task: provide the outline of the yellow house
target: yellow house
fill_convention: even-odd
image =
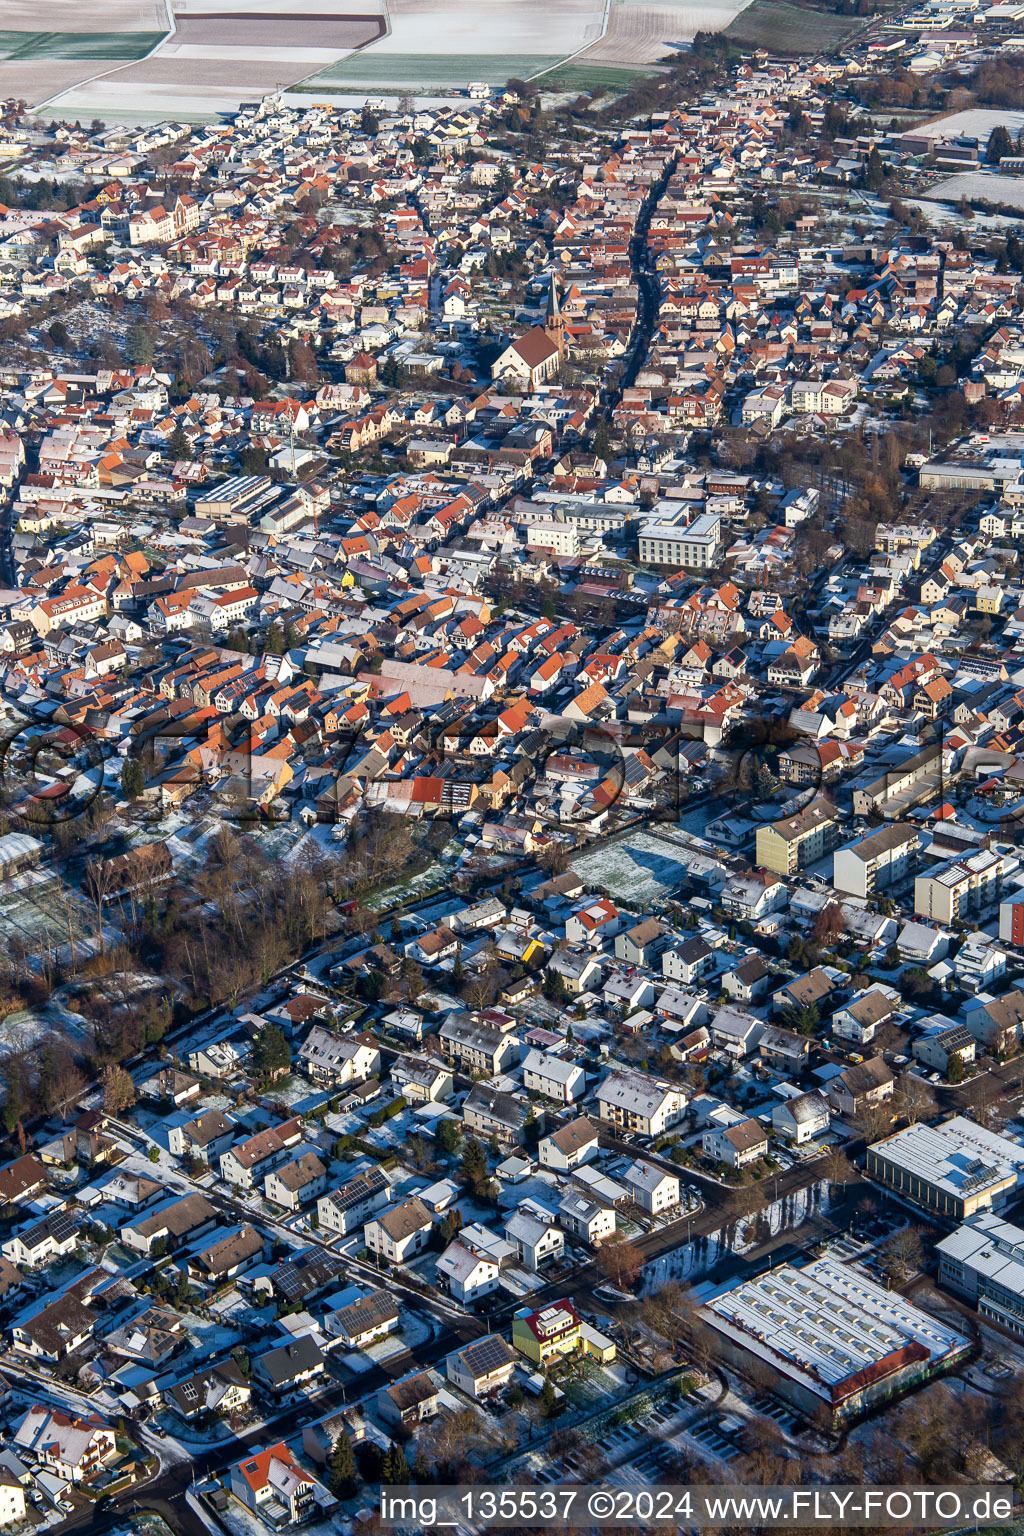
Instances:
[[[583,1352],[603,1365],[615,1361],[617,1354],[615,1342],[594,1328],[590,1324],[582,1322],[580,1332],[580,1340]]]
[[[537,1311],[526,1308],[520,1309],[513,1318],[512,1345],[535,1364],[546,1367],[556,1360],[574,1352],[581,1345],[581,1320],[572,1302],[565,1298]]]
[[[979,612],[983,614],[995,615],[1000,614],[1006,594],[1002,588],[993,586],[985,586],[978,588],[976,595],[976,605]]]
[[[543,945],[535,938],[525,938],[510,931],[495,943],[495,952],[499,958],[514,963],[529,964],[534,956],[543,952]]]

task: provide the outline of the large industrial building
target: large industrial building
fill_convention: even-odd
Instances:
[[[824,1408],[835,1427],[958,1363],[972,1348],[969,1339],[908,1302],[896,1292],[887,1292],[856,1268],[822,1258],[802,1268],[786,1264],[707,1302],[700,1315],[717,1332],[725,1358],[741,1370],[760,1359],[777,1373],[779,1390],[803,1413],[818,1415]]]
[[[962,1222],[975,1213],[998,1208],[1017,1191],[1024,1179],[1024,1145],[988,1130],[959,1115],[938,1126],[913,1125],[867,1148],[867,1174],[930,1212],[954,1222]]]
[[[1019,1336],[1024,1337],[1024,1231],[989,1212],[975,1215],[935,1246],[939,1261],[938,1280],[941,1285],[968,1298],[977,1306],[979,1313]]]

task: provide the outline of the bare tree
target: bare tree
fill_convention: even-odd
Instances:
[[[896,1092],[896,1100],[899,1110],[911,1125],[935,1115],[937,1106],[935,1096],[927,1085],[917,1076],[909,1072],[904,1072],[898,1080]]]
[[[86,866],[84,882],[85,889],[95,905],[97,937],[101,956],[106,954],[106,941],[103,923],[104,905],[106,900],[114,891],[116,884],[116,875],[108,860],[93,860]]]
[[[644,1257],[635,1246],[622,1236],[615,1236],[607,1240],[598,1250],[596,1262],[601,1273],[620,1289],[631,1289],[644,1268]]]
[[[920,1231],[916,1228],[908,1227],[896,1233],[886,1241],[881,1250],[881,1260],[884,1271],[894,1282],[899,1283],[919,1271],[924,1261],[924,1251]]]
[[[59,1114],[61,1119],[66,1122],[72,1109],[88,1088],[88,1080],[76,1063],[69,1047],[65,1042],[54,1048],[53,1057],[43,1076],[42,1089],[44,1106],[49,1114]]]
[[[105,1113],[115,1116],[132,1106],[136,1100],[136,1094],[134,1084],[130,1076],[122,1067],[112,1064],[104,1069],[102,1081],[103,1087],[103,1103]]]
[[[865,1103],[857,1111],[854,1117],[854,1125],[869,1145],[888,1134],[892,1127],[892,1115],[888,1107],[883,1103]]]
[[[824,1158],[825,1171],[831,1185],[840,1185],[845,1186],[851,1176],[852,1171],[844,1150],[837,1145],[829,1148]]]
[[[62,880],[58,877],[47,898],[59,914],[66,931],[71,975],[77,974],[77,941],[78,937],[77,918],[77,901],[73,893],[67,888]]]

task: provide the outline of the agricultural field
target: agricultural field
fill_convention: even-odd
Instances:
[[[1018,111],[982,108],[969,108],[915,126],[913,132],[915,136],[925,138],[975,137],[987,141],[994,127],[1000,125],[1005,126],[1013,138],[1024,129],[1024,111]]]
[[[47,108],[68,116],[114,118],[147,121],[164,117],[199,120],[235,111],[240,101],[273,93],[382,37],[387,29],[382,0],[208,0],[171,0],[170,29],[142,54],[121,55],[131,62],[83,74],[66,90],[62,80],[46,102]]]
[[[669,57],[690,42],[698,31],[717,31],[725,29],[749,0],[656,0],[611,0],[607,27],[602,37],[587,48],[576,62],[580,64],[639,65],[652,64]]]
[[[380,53],[376,48],[335,64],[304,82],[304,91],[333,86],[351,90],[361,85],[377,91],[424,92],[460,89],[473,80],[500,86],[511,77],[529,78],[559,63],[559,55],[410,53]]]
[[[643,69],[655,66],[702,29],[726,28],[745,0],[566,0],[554,7],[537,0],[479,0],[472,6],[450,0],[136,0],[100,0],[83,32],[80,7],[67,0],[13,0],[4,7],[0,44],[0,92],[22,96],[38,109],[71,117],[147,122],[164,116],[192,121],[236,111],[239,102],[282,90],[318,94],[444,95],[478,81],[497,86],[512,77],[541,78],[550,90],[626,89]]]
[[[752,4],[738,14],[725,29],[725,35],[740,44],[757,47],[762,46],[778,54],[814,54],[832,49],[864,22],[856,17],[845,17],[789,3],[785,0],[753,0]]]
[[[164,0],[99,0],[85,13],[77,0],[5,0],[0,18],[0,96],[15,96],[34,105],[90,76],[122,61],[140,59],[160,42],[170,29],[170,14]]]
[[[7,61],[43,59],[82,60],[128,60],[142,58],[165,37],[165,31],[147,32],[28,32],[0,30],[0,59]]]
[[[639,77],[654,72],[645,68],[596,63],[589,63],[589,55],[535,77],[535,82],[543,92],[580,92],[591,91],[602,86],[610,90],[628,90]]]

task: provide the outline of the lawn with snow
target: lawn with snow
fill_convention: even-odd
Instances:
[[[613,900],[642,904],[667,898],[687,875],[684,851],[678,843],[649,832],[637,832],[613,843],[606,843],[572,860],[573,869],[591,887],[607,891]]]

